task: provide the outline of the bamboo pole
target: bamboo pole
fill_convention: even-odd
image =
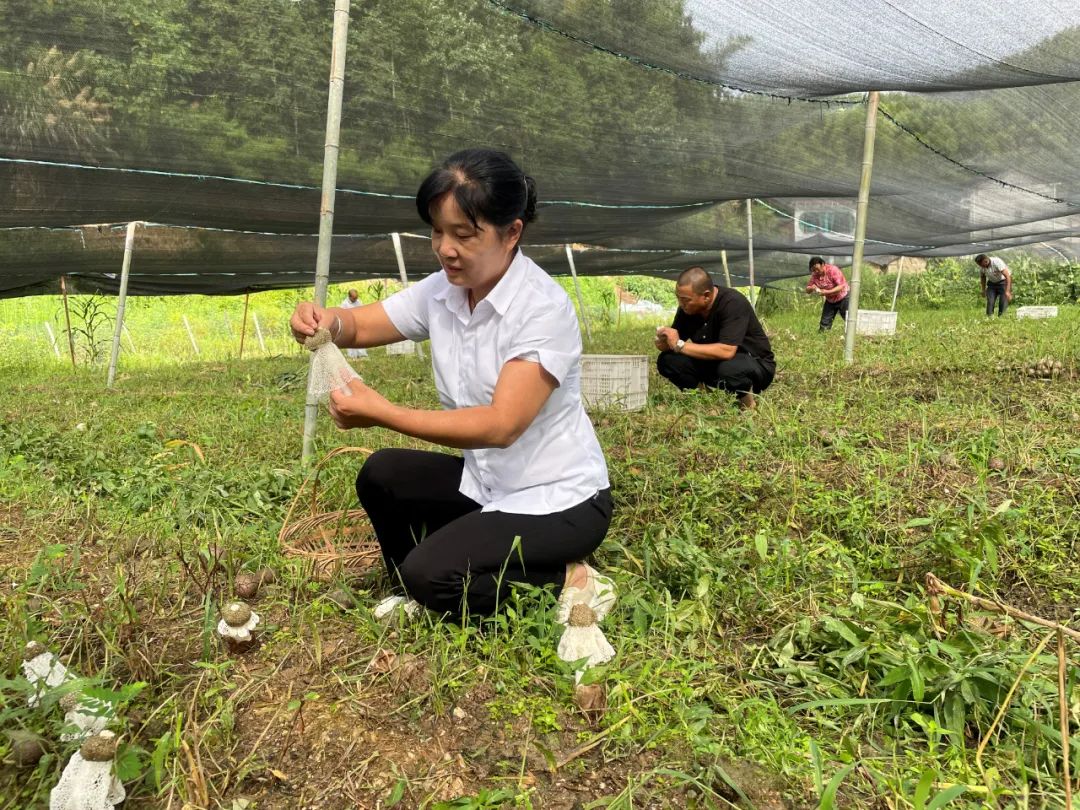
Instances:
[[[182,316],[182,320],[196,355],[201,354],[186,314]]]
[[[750,291],[750,300],[752,308],[756,309],[755,275],[753,239],[752,199],[746,199],[747,232],[748,258]]]
[[[70,316],[69,305],[66,281],[66,276],[62,275],[60,278],[60,287],[62,295],[66,328],[71,361],[74,369],[76,365],[75,348]]]
[[[1062,629],[1058,628],[1056,633],[1057,639],[1058,679],[1059,711],[1059,724],[1062,740],[1062,772],[1065,794],[1065,808],[1073,808],[1072,796],[1072,779],[1071,775],[1069,713],[1066,677],[1066,652],[1065,641]]]
[[[244,308],[240,341],[239,354],[238,359],[242,359],[245,339],[246,335],[246,328],[248,317],[248,312],[250,293],[246,291],[244,301]]]
[[[895,311],[898,296],[905,257],[901,256],[899,259],[898,265],[897,276],[894,288],[894,293],[892,298],[892,302],[890,307],[890,311]]]
[[[394,231],[391,235],[399,271],[399,275],[404,289],[408,287],[410,283],[407,274],[406,266],[404,260],[400,233]],[[421,358],[425,357],[421,343],[415,343],[415,353]]]
[[[565,246],[565,250],[572,276],[582,321],[585,329],[587,340],[591,345],[592,339],[591,328],[588,319],[582,292],[577,273],[571,244],[567,243]]]
[[[130,222],[127,226],[125,240],[124,253],[118,298],[117,312],[109,366],[107,376],[107,387],[111,388],[114,383],[117,364],[119,355],[125,308],[135,232],[138,222]]]
[[[871,91],[868,97],[864,136],[863,158],[857,206],[855,237],[851,268],[849,313],[845,323],[845,337],[844,362],[850,365],[854,360],[854,347],[858,316],[859,300],[861,285],[861,265],[864,247],[869,194],[871,179],[876,129],[876,120],[879,98],[879,91]]]
[[[335,0],[332,50],[325,138],[321,202],[315,281],[315,302],[318,307],[325,307],[329,275],[339,150],[340,146],[340,131],[350,6],[350,0]],[[310,394],[305,402],[302,454],[302,464],[308,464],[313,456],[318,403]],[[311,373],[311,366],[309,361],[309,378]]]
[[[257,338],[259,342],[262,353],[265,355],[267,351],[263,335],[256,311],[252,311],[252,318]]]
[[[48,339],[57,359],[63,359],[57,343],[56,338],[51,326],[48,322],[44,322],[43,325],[45,329]]]
[[[721,256],[723,271],[725,280],[725,284],[729,289],[731,286],[731,281],[727,257],[726,249],[721,249]]]

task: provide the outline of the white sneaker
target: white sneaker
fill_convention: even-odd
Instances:
[[[421,608],[420,604],[410,598],[398,595],[394,595],[384,599],[377,604],[373,610],[374,619],[383,622],[392,621],[397,614],[399,606],[406,617],[411,618],[417,615]]]

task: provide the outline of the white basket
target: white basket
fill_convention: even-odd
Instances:
[[[896,331],[897,313],[893,311],[859,310],[857,314],[856,327],[856,334],[869,336],[878,335],[894,335]]]
[[[410,340],[404,340],[399,342],[386,345],[386,351],[387,355],[412,355],[416,353],[416,343]]]
[[[1023,319],[1027,318],[1034,319],[1042,319],[1058,317],[1058,306],[1023,306],[1016,309],[1017,319]]]
[[[642,409],[647,402],[650,355],[581,355],[581,392],[584,405],[588,409],[603,409],[608,408],[632,411]]]

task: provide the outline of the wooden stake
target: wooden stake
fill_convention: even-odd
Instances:
[[[127,295],[127,290],[131,265],[135,232],[138,222],[131,222],[127,224],[117,307],[117,312],[106,384],[108,389],[114,385],[116,371],[120,350],[120,345]]]
[[[73,369],[76,365],[75,350],[73,334],[71,327],[68,296],[66,282],[66,276],[62,275],[60,278],[60,286],[62,295],[68,341],[71,360]]]

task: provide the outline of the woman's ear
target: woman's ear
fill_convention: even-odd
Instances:
[[[521,237],[523,232],[524,224],[521,219],[515,219],[506,229],[504,233],[504,238],[511,243],[511,247],[515,247],[519,245]]]

